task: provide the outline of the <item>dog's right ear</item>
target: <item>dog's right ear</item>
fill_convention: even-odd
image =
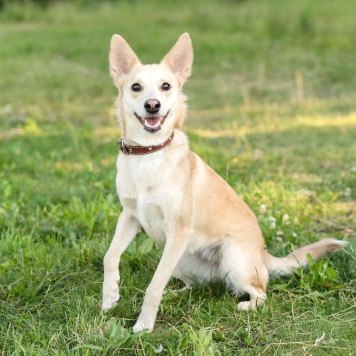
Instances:
[[[121,36],[117,35],[113,35],[111,42],[109,57],[110,67],[110,72],[115,84],[123,76],[129,73],[130,69],[136,64],[141,62],[129,45]]]
[[[193,59],[193,52],[192,43],[190,37],[188,33],[184,33],[180,37],[176,43],[170,51],[164,58],[162,62],[168,65],[175,74],[180,78],[182,83],[186,81],[191,74],[191,71]]]

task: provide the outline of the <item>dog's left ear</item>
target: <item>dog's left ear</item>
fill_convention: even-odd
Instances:
[[[170,51],[164,58],[161,62],[168,65],[173,72],[181,79],[182,83],[186,81],[191,74],[191,70],[193,61],[193,52],[192,43],[190,37],[188,33],[183,33],[180,37],[176,43]]]
[[[110,68],[110,72],[111,76],[114,80],[115,85],[121,77],[129,73],[129,72],[134,65],[140,62],[138,58],[127,42],[119,35],[115,35],[112,37],[109,56]]]

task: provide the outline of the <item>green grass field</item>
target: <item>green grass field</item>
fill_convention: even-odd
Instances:
[[[331,1],[233,0],[209,1],[137,1],[59,2],[44,8],[25,3],[8,2],[0,11],[0,355],[152,355],[162,343],[164,355],[312,355],[356,355],[356,108],[356,2],[352,0]],[[298,246],[329,236],[349,241],[349,246],[289,278],[270,280],[267,304],[255,312],[238,312],[236,299],[220,284],[208,284],[194,288],[190,294],[182,297],[166,296],[161,304],[154,332],[140,335],[131,332],[140,311],[145,290],[155,270],[162,250],[141,233],[121,259],[121,299],[117,307],[105,314],[100,311],[103,274],[102,260],[112,238],[120,208],[115,189],[116,142],[120,135],[114,114],[115,89],[109,76],[107,59],[111,34],[118,33],[125,37],[145,63],[158,62],[183,32],[190,32],[195,50],[193,76],[186,85],[190,111],[185,127],[193,149],[242,196],[258,216],[269,251],[281,257]],[[173,289],[179,282],[172,280],[168,286]]]

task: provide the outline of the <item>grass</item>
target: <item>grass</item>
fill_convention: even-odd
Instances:
[[[4,355],[129,354],[152,355],[161,343],[166,355],[260,354],[355,355],[356,311],[355,239],[356,233],[356,74],[354,2],[294,1],[222,1],[163,2],[59,2],[45,8],[10,2],[0,12],[0,235],[0,353]],[[118,306],[105,315],[100,310],[103,257],[110,243],[120,209],[114,186],[118,131],[113,106],[116,93],[108,74],[108,46],[112,33],[121,33],[145,62],[157,62],[185,30],[191,34],[195,50],[194,70],[185,90],[189,97],[190,113],[185,127],[193,149],[240,193],[258,216],[269,250],[281,256],[295,247],[328,236],[350,241],[347,249],[299,271],[291,278],[270,281],[267,304],[255,313],[237,312],[237,300],[220,284],[208,284],[194,288],[190,295],[179,298],[169,295],[162,301],[154,333],[134,335],[131,329],[139,313],[144,294],[162,250],[141,233],[125,253],[121,267],[122,297]],[[170,288],[179,283],[172,280]]]

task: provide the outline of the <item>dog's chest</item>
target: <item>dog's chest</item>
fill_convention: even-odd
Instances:
[[[123,208],[130,210],[137,219],[148,235],[157,243],[164,244],[167,227],[171,218],[172,205],[175,205],[174,193],[170,187],[170,172],[158,162],[147,160],[147,161],[133,159],[129,160],[124,157],[121,161],[119,156],[118,163],[118,171],[116,179],[117,191]]]

